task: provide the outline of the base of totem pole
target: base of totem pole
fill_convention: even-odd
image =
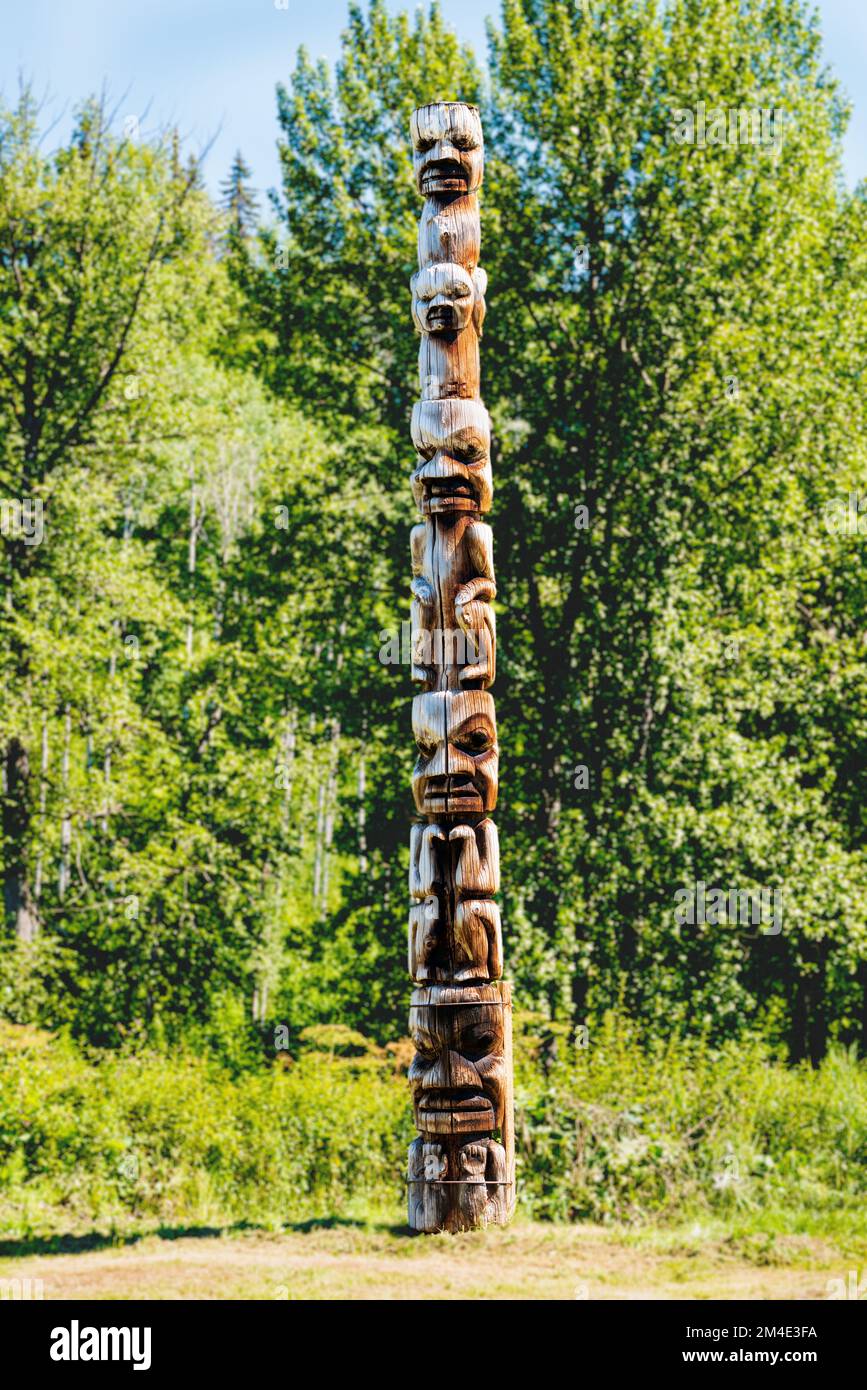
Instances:
[[[516,1199],[512,1073],[511,984],[501,981],[492,985],[500,996],[503,1013],[503,1051],[507,1081],[500,1138],[495,1140],[490,1133],[422,1134],[410,1145],[408,1168],[408,1225],[418,1233],[454,1232],[508,1224],[513,1214]]]
[[[480,1135],[471,1138],[426,1140],[422,1137],[414,1141],[409,1150],[408,1223],[411,1229],[419,1233],[452,1232],[483,1228],[489,1225],[506,1225],[511,1218],[515,1201],[514,1183],[508,1180],[504,1147],[488,1137]],[[422,1176],[412,1176],[420,1170]]]

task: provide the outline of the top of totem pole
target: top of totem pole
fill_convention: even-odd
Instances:
[[[414,155],[414,165],[417,189],[422,196],[439,195],[463,195],[475,192],[481,184],[483,175],[483,135],[478,107],[464,102],[438,102],[421,105],[413,112],[410,124]]]

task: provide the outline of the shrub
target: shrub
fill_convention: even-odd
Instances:
[[[273,1224],[346,1215],[386,1206],[397,1220],[403,1204],[406,1148],[414,1134],[405,1080],[396,1074],[393,1053],[366,1046],[363,1036],[313,1032],[293,1065],[240,1071],[190,1051],[84,1054],[65,1038],[25,1026],[0,1023],[0,1224],[9,1234],[54,1233],[108,1223],[180,1225],[193,1222]],[[833,1052],[818,1069],[785,1067],[759,1041],[715,1048],[700,1040],[641,1039],[627,1021],[609,1016],[590,1029],[590,1047],[577,1048],[561,1035],[540,1040],[533,1021],[517,1031],[516,1088],[518,1167],[522,1212],[542,1219],[603,1222],[671,1221],[699,1212],[728,1216],[772,1210],[821,1217],[863,1211],[867,1152],[867,1072],[851,1053]]]

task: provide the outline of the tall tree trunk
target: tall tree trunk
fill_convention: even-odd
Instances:
[[[297,712],[293,707],[288,713],[288,719],[281,737],[281,760],[286,774],[285,778],[283,803],[281,815],[281,830],[284,844],[288,836],[289,827],[296,743]]]
[[[47,775],[49,763],[48,719],[46,714],[43,714],[41,728],[41,752],[39,798],[39,817],[37,838],[39,846],[36,863],[34,883],[34,897],[38,906],[42,894],[43,876],[44,845],[46,829],[45,820],[47,804]]]
[[[32,942],[38,933],[37,905],[31,887],[29,865],[31,839],[30,768],[27,748],[20,738],[14,736],[7,742],[5,760],[5,794],[3,800],[4,876],[4,901],[7,924],[13,928],[18,939],[25,942]]]
[[[359,756],[357,787],[357,827],[358,849],[358,866],[360,875],[366,875],[368,866],[367,855],[366,824],[366,767],[364,751],[364,744]]]
[[[331,735],[329,757],[329,768],[325,794],[321,886],[320,918],[324,919],[327,914],[328,895],[330,872],[330,854],[333,841],[339,760],[340,721],[336,718],[331,721]]]
[[[190,482],[190,501],[188,535],[188,558],[189,592],[188,601],[189,605],[186,638],[186,653],[188,662],[192,662],[194,643],[194,615],[193,611],[196,565],[197,565],[197,541],[201,530],[202,518],[199,514],[194,471],[191,469],[189,474]]]
[[[64,725],[64,737],[61,768],[61,781],[63,804],[63,810],[61,822],[60,853],[60,860],[58,882],[58,897],[62,901],[65,896],[70,880],[71,836],[72,823],[71,818],[69,784],[71,730],[71,710],[68,703],[65,708]]]
[[[324,827],[325,782],[320,778],[317,790],[317,809],[314,856],[313,893],[314,908],[318,916],[321,892]]]
[[[108,835],[110,824],[111,798],[112,755],[111,728],[109,728],[103,763],[104,796],[102,818],[102,828],[104,834]],[[109,681],[113,683],[117,668],[117,649],[122,639],[122,624],[118,618],[113,622],[113,630],[115,634],[115,646],[112,650],[109,662]]]

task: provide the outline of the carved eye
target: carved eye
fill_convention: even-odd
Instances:
[[[478,443],[469,442],[459,446],[449,445],[449,452],[456,459],[469,465],[483,461],[486,457],[486,450]]]
[[[439,1050],[436,1040],[428,1034],[423,1032],[420,1032],[415,1035],[414,1040],[415,1047],[417,1052],[422,1059],[429,1062],[434,1061],[438,1055]]]
[[[416,740],[417,746],[422,757],[429,761],[435,754],[437,745],[434,741],[421,738]]]
[[[470,135],[455,135],[452,140],[454,147],[463,152],[468,152],[475,148],[475,142]]]
[[[492,745],[492,740],[489,731],[481,725],[471,729],[462,731],[454,740],[456,746],[463,751],[473,755],[478,755],[488,750]]]
[[[432,149],[435,143],[433,140],[423,139],[419,139],[416,144],[416,151],[419,153],[425,153]]]
[[[479,1059],[491,1053],[497,1043],[497,1036],[492,1029],[482,1026],[472,1030],[462,1041],[460,1051],[470,1059]]]

